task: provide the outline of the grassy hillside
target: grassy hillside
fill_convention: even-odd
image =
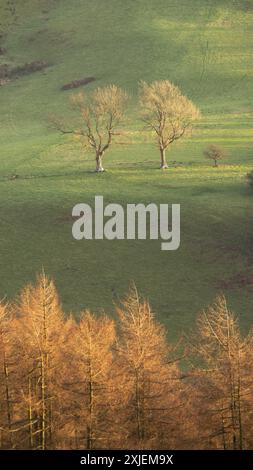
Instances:
[[[22,77],[0,87],[0,140],[1,156],[0,179],[0,244],[1,296],[12,296],[43,267],[55,278],[65,307],[75,312],[84,307],[112,310],[112,301],[126,290],[132,278],[172,331],[178,332],[192,323],[197,311],[208,303],[219,290],[224,290],[233,308],[242,316],[243,324],[247,327],[251,321],[251,308],[253,297],[252,240],[252,195],[243,178],[252,166],[252,53],[253,1],[249,0],[137,0],[42,0],[25,0],[19,2],[14,17],[4,7],[5,1],[0,0],[3,35],[2,44],[7,52],[0,56],[0,64],[7,63],[13,67],[37,60],[45,60],[50,66],[43,71]],[[78,201],[91,203],[97,194],[104,195],[106,202],[153,202],[182,203],[182,246],[176,253],[160,252],[160,242],[77,242],[71,239],[71,209]],[[98,86],[114,83],[127,89],[132,98],[126,126],[131,130],[131,139],[112,149],[105,162],[108,171],[100,176],[93,173],[94,162],[89,154],[84,155],[77,143],[56,133],[48,126],[48,115],[54,112],[71,120],[73,116],[69,106],[69,92],[61,92],[61,86],[70,81],[93,75],[97,80],[84,88],[88,92]],[[142,126],[137,117],[135,106],[139,79],[148,81],[167,78],[174,82],[200,107],[203,117],[194,131],[191,139],[173,147],[169,157],[175,163],[165,174],[158,170],[158,155],[154,146],[139,135]],[[227,163],[216,171],[202,157],[203,147],[213,142],[222,144],[229,152]]]

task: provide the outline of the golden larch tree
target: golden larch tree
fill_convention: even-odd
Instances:
[[[112,348],[115,338],[114,322],[105,316],[97,317],[89,311],[84,311],[81,316],[79,324],[73,322],[68,326],[69,331],[62,351],[64,355],[64,362],[62,370],[62,386],[65,392],[65,415],[66,425],[72,437],[72,447],[79,448],[93,449],[98,448],[106,448],[110,439],[110,423],[113,419],[111,408],[111,384]]]
[[[118,330],[117,355],[118,370],[122,373],[118,373],[118,393],[122,406],[122,421],[125,425],[126,434],[128,434],[128,446],[147,447],[155,448],[169,445],[173,446],[175,437],[174,431],[176,427],[174,411],[179,404],[179,371],[174,361],[170,361],[170,350],[167,344],[166,332],[163,326],[156,322],[148,302],[140,298],[136,286],[132,285],[128,295],[117,309],[120,322]]]
[[[39,276],[35,286],[29,285],[23,289],[16,307],[19,320],[19,345],[22,356],[23,374],[23,381],[22,390],[24,410],[29,418],[29,448],[45,450],[53,447],[54,443],[54,423],[59,405],[59,401],[56,392],[56,383],[57,373],[60,369],[59,356],[58,351],[61,340],[61,334],[63,323],[63,316],[56,289],[54,283],[43,273]]]
[[[250,333],[245,337],[241,336],[238,320],[229,309],[224,295],[220,295],[208,309],[200,314],[197,321],[197,333],[191,337],[190,342],[192,350],[196,355],[200,364],[201,368],[195,368],[193,372],[196,378],[196,391],[200,399],[199,408],[204,424],[203,429],[206,428],[206,441],[208,446],[226,449],[241,450],[247,447],[248,414],[250,391],[252,392],[251,378],[252,374],[252,334]]]

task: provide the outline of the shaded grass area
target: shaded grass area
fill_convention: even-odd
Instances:
[[[4,181],[0,184],[2,221],[0,230],[1,242],[1,263],[4,275],[1,280],[1,292],[12,296],[44,266],[45,270],[55,278],[66,309],[76,312],[85,307],[113,312],[112,303],[128,289],[129,280],[134,280],[140,289],[150,300],[159,317],[169,326],[171,331],[179,333],[182,329],[191,325],[197,311],[205,306],[220,289],[223,281],[228,281],[227,295],[231,304],[242,317],[244,326],[250,325],[253,290],[251,285],[241,287],[240,283],[229,286],[229,279],[239,273],[253,277],[252,260],[252,196],[243,179],[245,171],[243,167],[212,169],[207,167],[190,169],[180,168],[162,174],[157,170],[143,170],[140,164],[133,169],[113,170],[98,176],[88,171],[79,176],[36,178],[29,180]],[[180,203],[182,212],[182,241],[180,249],[175,253],[162,252],[158,241],[73,241],[71,234],[72,221],[71,211],[74,204],[84,201],[94,206],[94,195],[103,194],[106,203],[117,202],[123,204],[134,202]]]

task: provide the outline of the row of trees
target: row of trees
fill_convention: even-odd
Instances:
[[[11,304],[1,303],[0,310],[0,449],[82,449],[113,448],[242,449],[253,448],[252,422],[253,388],[252,382],[253,366],[252,354],[253,350],[252,333],[242,337],[237,320],[228,308],[225,298],[221,296],[205,311],[199,315],[195,331],[191,333],[177,346],[168,344],[166,332],[163,326],[157,322],[148,302],[140,297],[135,287],[131,287],[130,292],[116,308],[117,320],[83,311],[78,322],[71,316],[64,317],[54,283],[42,273],[35,286],[29,285],[24,288],[19,298]],[[184,358],[184,368],[179,367],[180,358]]]
[[[72,106],[77,110],[80,118],[80,129],[74,129],[67,126],[63,119],[52,116],[51,121],[56,129],[65,134],[73,134],[80,138],[85,148],[91,150],[95,156],[97,173],[104,171],[103,160],[105,153],[111,146],[116,136],[120,135],[121,131],[119,125],[124,118],[129,97],[125,91],[114,85],[98,88],[89,96],[81,92],[71,97]],[[161,169],[167,169],[166,151],[171,144],[189,134],[193,124],[201,116],[198,108],[186,97],[182,93],[178,87],[165,79],[148,84],[142,81],[140,85],[139,102],[141,119],[145,124],[147,129],[153,133],[160,155]]]

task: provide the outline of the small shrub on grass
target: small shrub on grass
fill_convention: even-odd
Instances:
[[[214,165],[212,166],[217,167],[218,167],[218,162],[219,162],[224,159],[227,155],[227,152],[221,147],[215,144],[210,144],[204,151],[204,156],[208,159],[213,161]]]

